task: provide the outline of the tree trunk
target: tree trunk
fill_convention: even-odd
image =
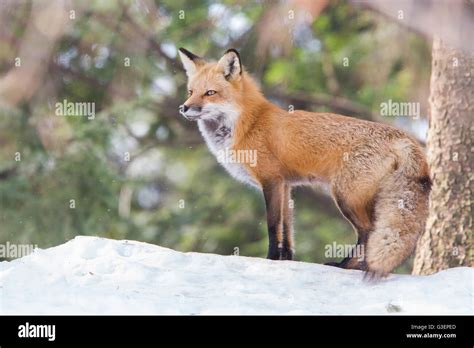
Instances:
[[[473,143],[472,139],[474,110],[474,55],[449,47],[438,38],[433,39],[430,105],[431,113],[427,145],[428,151],[427,155],[433,184],[430,196],[429,215],[424,233],[418,242],[414,265],[413,274],[430,274],[445,269],[460,266],[473,266],[472,241],[472,216],[471,205],[473,174]]]

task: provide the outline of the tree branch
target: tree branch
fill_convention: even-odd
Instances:
[[[301,92],[294,92],[290,94],[286,94],[279,91],[271,91],[267,94],[271,97],[288,101],[293,104],[310,104],[315,106],[328,107],[337,112],[354,116],[368,120],[376,120],[377,118],[370,110],[369,108],[357,103],[343,97],[339,97],[322,94],[311,94],[311,95]]]

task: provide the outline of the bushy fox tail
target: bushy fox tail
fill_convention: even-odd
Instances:
[[[368,238],[366,246],[365,261],[367,271],[373,275],[384,276],[392,271],[411,255],[415,248],[418,237],[423,233],[428,212],[428,198],[431,187],[431,182],[425,158],[419,146],[407,139],[399,139],[393,142],[392,148],[397,158],[397,169],[383,178],[378,192],[375,198],[374,215],[374,227]]]

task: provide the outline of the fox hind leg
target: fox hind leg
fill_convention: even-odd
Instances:
[[[366,241],[363,241],[359,238],[356,245],[352,249],[351,253],[340,262],[330,262],[325,264],[345,269],[366,270],[366,266],[364,260],[364,255],[365,245]]]
[[[343,198],[343,196],[335,191],[333,194],[337,206],[345,218],[350,222],[357,234],[357,243],[349,254],[340,263],[332,262],[326,264],[329,265],[349,269],[366,270],[366,266],[364,261],[366,244],[370,232],[373,228],[373,222],[372,224],[374,203],[373,198],[366,200],[363,204],[353,205],[349,204],[347,200]]]

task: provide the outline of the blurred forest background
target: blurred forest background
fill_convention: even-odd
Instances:
[[[288,105],[315,111],[327,110],[351,116],[393,124],[418,138],[422,143],[426,142],[428,103],[431,66],[431,42],[425,37],[368,8],[343,1],[319,1],[308,7],[308,1],[249,1],[245,0],[205,1],[164,0],[116,1],[21,1],[1,0],[0,7],[0,242],[37,244],[42,248],[60,244],[78,235],[95,235],[117,239],[133,239],[179,250],[231,254],[238,248],[241,256],[266,256],[267,238],[263,198],[260,193],[233,180],[209,153],[194,123],[189,122],[179,115],[178,107],[186,97],[186,78],[177,54],[177,47],[184,47],[201,56],[218,59],[228,47],[237,48],[247,69],[259,80],[266,95],[286,109]],[[310,188],[297,188],[294,194],[295,204],[296,260],[328,262],[323,248],[332,242],[355,244],[355,234],[329,198]],[[380,116],[380,104],[389,101],[421,103],[421,118]],[[64,101],[95,103],[95,118],[56,116],[55,105]],[[406,264],[398,272],[408,272],[410,267]]]

